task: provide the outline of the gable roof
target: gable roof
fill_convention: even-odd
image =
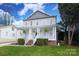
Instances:
[[[51,17],[51,15],[49,15],[40,11],[37,11],[31,15],[26,19],[28,20],[32,20],[36,19],[45,18]]]

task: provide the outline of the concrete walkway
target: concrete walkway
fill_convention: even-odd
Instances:
[[[4,46],[8,46],[13,44],[17,42],[7,42],[5,43],[0,43],[0,47]]]
[[[6,43],[0,43],[0,47],[7,46],[21,46],[28,47],[32,47],[34,45],[16,45],[16,42],[10,42]]]

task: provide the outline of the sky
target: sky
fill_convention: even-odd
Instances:
[[[1,3],[0,5],[0,9],[5,11],[6,12],[7,12],[11,15],[15,17],[16,21],[24,20],[28,18],[26,17],[28,17],[33,13],[38,10],[45,12],[53,16],[57,16],[57,22],[59,22],[61,20],[60,15],[58,8],[58,4],[56,3],[39,3],[41,4],[33,3]]]

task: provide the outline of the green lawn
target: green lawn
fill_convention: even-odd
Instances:
[[[69,46],[35,46],[31,47],[19,46],[3,46],[5,47],[0,47],[0,56],[62,56],[60,55],[67,56],[71,56],[69,55],[76,56],[77,55],[78,57],[79,53],[79,47]]]

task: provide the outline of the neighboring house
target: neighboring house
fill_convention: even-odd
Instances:
[[[16,41],[17,37],[21,37],[20,36],[19,32],[22,30],[18,30],[17,32],[17,29],[12,27],[14,27],[12,24],[14,20],[15,22],[15,19],[13,15],[12,17],[9,13],[2,10],[0,10],[0,43],[4,43],[7,42],[5,43],[9,42]]]
[[[14,26],[10,25],[8,26],[4,26],[0,27],[0,43],[4,43],[13,42],[17,41],[18,38],[23,38],[21,33],[22,31],[15,28]]]
[[[11,26],[13,25],[9,26],[6,26],[0,27],[0,41],[2,39],[3,40],[7,39],[8,40],[15,41],[19,38],[25,38],[25,43],[26,44],[30,41],[28,40],[33,40],[32,46],[35,42],[36,42],[37,38],[45,38],[49,40],[47,41],[55,45],[57,44],[57,39],[56,34],[57,36],[56,31],[56,16],[52,16],[38,10],[38,11],[35,12],[25,20],[23,22],[23,26],[20,27],[20,28],[16,26]],[[24,36],[22,32],[22,29],[25,30],[25,37]]]

